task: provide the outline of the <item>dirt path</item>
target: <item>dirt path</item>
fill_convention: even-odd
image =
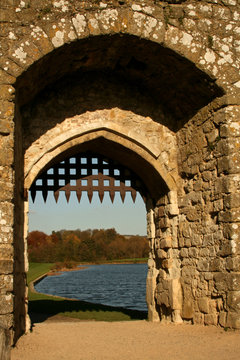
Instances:
[[[158,323],[150,323],[146,321],[116,322],[111,323],[107,322],[58,321],[59,319],[55,319],[36,324],[32,332],[22,337],[19,341],[17,345],[12,351],[12,360],[106,360],[163,360],[167,359],[188,360],[202,359],[207,360],[240,360],[240,331],[225,331],[221,328],[186,325],[161,325]]]

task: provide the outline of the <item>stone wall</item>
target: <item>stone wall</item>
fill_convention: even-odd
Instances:
[[[95,141],[100,135],[110,143],[121,145],[125,152],[120,155],[117,147],[114,153],[127,163],[128,150],[140,158],[136,171],[144,164],[145,173],[141,175],[150,189],[147,203],[148,231],[151,247],[148,280],[148,306],[151,320],[218,324],[236,328],[240,328],[239,290],[239,103],[240,78],[239,73],[240,27],[239,5],[236,0],[215,1],[107,1],[1,0],[0,9],[0,268],[0,325],[15,332],[15,339],[26,330],[26,304],[25,273],[27,266],[25,239],[27,231],[26,218],[27,200],[24,205],[24,179],[26,190],[42,168],[57,156],[91,140]]]
[[[224,224],[222,219],[226,209],[224,204],[228,191],[223,185],[227,180],[227,174],[221,166],[223,158],[228,152],[228,144],[222,130],[226,126],[225,113],[225,104],[218,101],[202,111],[178,133],[181,145],[179,158],[181,163],[179,167],[184,183],[184,191],[179,200],[180,210],[179,235],[180,255],[182,266],[183,293],[186,298],[186,303],[183,307],[183,317],[197,322],[217,325],[219,320],[223,326],[232,322],[226,320],[226,311],[228,310],[227,299],[228,288],[223,288],[219,291],[216,276],[220,273],[229,273],[227,263],[234,254],[229,240],[224,235]]]
[[[2,327],[0,327],[0,359],[3,360],[10,360],[10,347],[11,345],[10,340],[11,338],[9,330]]]

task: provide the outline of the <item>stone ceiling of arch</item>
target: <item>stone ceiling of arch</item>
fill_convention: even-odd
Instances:
[[[60,81],[54,86],[41,94],[36,100],[22,109],[24,142],[24,148],[25,150],[42,135],[56,126],[64,122],[64,120],[79,116],[87,112],[94,112],[102,110],[108,110],[116,108],[136,114],[136,119],[149,117],[154,120],[156,124],[151,126],[157,129],[159,123],[166,123],[166,119],[161,110],[155,103],[149,94],[139,91],[136,86],[113,76],[101,73],[81,74],[67,77]],[[135,127],[134,120],[133,114],[132,117],[127,116],[125,120],[121,120],[123,129],[130,126]],[[95,121],[104,126],[104,121],[96,118],[95,114]],[[83,125],[86,127],[89,121],[89,116],[87,115]],[[75,119],[71,126],[74,126]],[[129,124],[132,120],[133,124]],[[114,122],[114,115],[112,120]]]
[[[102,92],[106,88],[110,89],[113,82],[119,87],[129,88],[128,92],[132,91],[134,95],[127,96],[131,99],[138,93],[137,101],[142,102],[144,98],[148,98],[148,102],[152,104],[151,108],[162,112],[161,122],[165,121],[170,129],[176,131],[200,109],[216,97],[223,94],[222,90],[216,86],[215,82],[208,76],[195,67],[192,63],[181,57],[172,51],[149,41],[140,40],[136,37],[127,35],[121,36],[115,35],[110,37],[102,36],[80,41],[56,50],[31,67],[19,80],[17,84],[20,104],[25,103],[33,96],[39,96],[38,92],[49,86],[53,89],[60,86],[65,81],[68,87],[74,82],[82,83],[89,88],[95,83],[97,78],[103,76],[104,88],[100,86]],[[159,116],[153,116],[154,120],[159,121]],[[110,85],[106,83],[106,77],[110,81]],[[70,75],[70,81],[66,78]]]

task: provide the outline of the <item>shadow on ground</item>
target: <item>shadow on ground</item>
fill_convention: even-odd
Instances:
[[[49,318],[57,315],[61,315],[66,317],[74,318],[80,320],[112,321],[142,320],[147,319],[147,312],[127,309],[123,308],[91,303],[86,302],[77,300],[65,300],[60,299],[56,300],[51,300],[45,299],[43,300],[35,300],[29,301],[29,314],[31,321],[33,327],[35,323],[43,322]]]

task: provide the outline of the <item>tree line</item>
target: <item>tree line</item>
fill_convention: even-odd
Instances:
[[[137,235],[131,236],[126,236],[118,234],[114,228],[110,229],[78,230],[61,230],[48,235],[40,231],[33,231],[29,233],[27,241],[28,241],[28,245],[29,261],[34,262],[59,262],[63,263],[74,262],[101,262],[107,260],[129,259],[140,258],[145,258],[148,256],[149,248],[147,237]]]

